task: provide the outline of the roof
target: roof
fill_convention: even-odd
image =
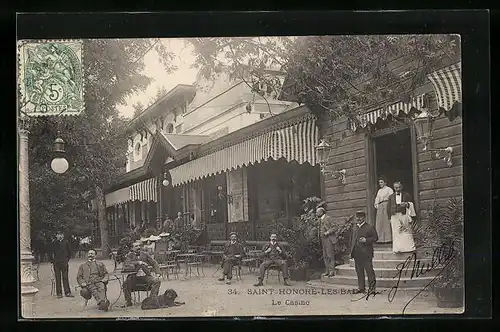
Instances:
[[[154,103],[132,119],[129,124],[129,130],[142,122],[140,121],[165,111],[165,108],[160,106],[172,102],[172,105],[168,105],[171,107],[175,107],[178,101],[183,97],[188,100],[189,104],[191,102],[196,94],[196,89],[194,86],[190,85],[179,84],[172,89]]]
[[[161,136],[162,135],[175,150],[179,150],[189,145],[200,145],[205,143],[210,140],[210,136],[202,135],[196,135],[174,134],[163,134],[162,132]]]

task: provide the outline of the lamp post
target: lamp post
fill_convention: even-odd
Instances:
[[[29,190],[29,130],[31,125],[30,118],[22,117],[19,123],[19,213],[20,219],[19,223],[20,229],[20,259],[21,281],[21,314],[23,318],[30,318],[35,317],[34,297],[38,293],[38,289],[34,287],[35,279],[33,276],[32,267],[33,257],[31,249],[30,201]],[[54,150],[56,156],[51,163],[51,167],[55,173],[61,174],[67,171],[69,167],[68,161],[64,158],[64,141],[58,137],[54,143]]]
[[[433,149],[429,148],[430,143],[432,139],[434,126],[435,116],[428,112],[427,108],[424,108],[420,114],[413,119],[414,124],[418,140],[422,142],[424,146],[422,151],[430,152],[433,159],[443,159],[450,168],[453,165],[452,160],[453,147],[447,147],[443,149]]]

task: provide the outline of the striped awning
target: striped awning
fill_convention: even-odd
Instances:
[[[461,62],[457,63],[439,70],[428,75],[428,79],[432,82],[437,99],[439,108],[445,111],[449,111],[457,104],[461,103],[462,98],[461,95],[462,88],[461,83]]]
[[[150,201],[157,202],[157,183],[156,178],[151,178],[138,183],[133,185],[129,187],[130,191],[130,200],[135,201],[135,200],[142,201]]]
[[[178,185],[241,167],[251,165],[271,159],[277,160],[283,158],[290,162],[295,161],[301,164],[306,162],[316,166],[315,147],[318,143],[319,137],[319,133],[316,124],[316,119],[313,115],[309,114],[308,115],[271,128],[266,132],[208,154],[172,169],[170,171],[173,187]]]
[[[106,207],[107,206],[108,207],[121,204],[129,201],[130,199],[130,191],[128,187],[127,188],[123,188],[116,191],[110,193],[105,196]]]
[[[413,109],[419,110],[423,107],[424,103],[424,98],[425,94],[421,94],[407,103],[401,101],[384,107],[373,110],[358,116],[359,123],[357,124],[352,121],[350,122],[350,126],[352,130],[363,128],[370,124],[374,124],[380,119],[384,120],[390,115],[394,116],[398,116],[403,111],[406,115]]]

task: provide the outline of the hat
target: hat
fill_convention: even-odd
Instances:
[[[80,295],[87,300],[90,300],[92,297],[90,290],[86,287],[82,287],[80,291]]]
[[[355,215],[357,216],[355,217],[362,217],[366,216],[366,213],[363,211],[356,211]]]
[[[229,236],[236,235],[238,234],[235,232],[230,232]]]

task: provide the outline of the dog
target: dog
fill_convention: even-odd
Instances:
[[[175,300],[178,296],[174,289],[167,289],[163,295],[149,297],[143,300],[141,304],[141,309],[146,310],[151,310],[155,309],[171,307],[178,306],[185,304],[184,302],[176,302]]]

